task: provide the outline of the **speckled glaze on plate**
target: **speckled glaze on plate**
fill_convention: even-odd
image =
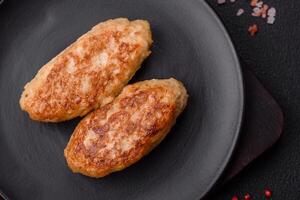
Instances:
[[[183,1],[179,0],[109,0],[92,0],[88,1],[78,0],[46,1],[30,0],[26,1],[6,0],[0,7],[0,107],[0,189],[11,199],[88,199],[133,200],[137,199],[150,200],[182,200],[199,199],[206,195],[217,181],[226,167],[232,155],[240,130],[243,112],[244,99],[243,84],[240,66],[233,46],[224,28],[216,16],[204,1],[196,0]],[[143,65],[131,82],[154,78],[165,78],[174,77],[184,83],[190,96],[187,107],[165,140],[153,151],[139,162],[123,171],[113,174],[101,179],[95,179],[72,173],[67,167],[63,154],[63,150],[79,119],[57,124],[33,122],[19,107],[18,103],[24,84],[32,78],[40,67],[98,22],[117,17],[139,18],[148,20],[151,24],[154,42],[151,55]]]

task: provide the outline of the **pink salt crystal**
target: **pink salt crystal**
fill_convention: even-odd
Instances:
[[[256,24],[252,24],[254,25],[249,26],[248,31],[251,36],[253,36],[257,33],[258,29],[258,26]]]
[[[217,0],[218,5],[219,4],[223,4],[226,3],[226,0]]]
[[[259,0],[251,0],[250,5],[253,7],[255,7],[258,1]]]
[[[274,16],[272,17],[276,16],[276,9],[273,7],[271,7],[268,11],[268,16]]]
[[[258,1],[260,2],[256,3],[256,7],[261,8],[263,4],[263,1]]]
[[[255,7],[254,9],[253,7],[253,12],[256,13],[262,12],[261,11],[261,9],[257,7]]]
[[[237,0],[230,0],[231,3],[233,3]]]
[[[259,17],[257,16],[261,16],[261,9],[257,7],[256,7],[252,9],[254,10],[253,11],[252,16]]]
[[[236,16],[240,16],[244,13],[244,9],[241,8],[237,11]]]
[[[273,17],[269,16],[267,19],[267,23],[270,24],[274,24],[275,20],[275,17]]]
[[[262,18],[266,18],[268,9],[269,9],[269,6],[266,4],[264,4],[261,10],[261,12]]]

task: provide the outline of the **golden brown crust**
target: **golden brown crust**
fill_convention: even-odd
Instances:
[[[164,80],[153,80],[145,81],[126,86],[118,97],[111,103],[91,113],[82,120],[76,128],[64,152],[68,164],[73,172],[78,172],[91,177],[102,177],[112,172],[121,170],[136,162],[153,149],[167,134],[175,122],[177,117],[183,110],[187,101],[187,94],[183,85],[178,81],[174,79],[168,79]]]
[[[68,120],[78,116],[83,116],[93,109],[105,105],[113,100],[127,83],[138,69],[143,60],[150,54],[149,48],[152,42],[149,22],[142,20],[136,20],[131,22],[124,18],[119,18],[101,23],[95,26],[88,32],[82,36],[75,42],[41,68],[33,80],[25,85],[25,89],[21,97],[20,102],[21,108],[29,113],[30,117],[35,120],[53,122]]]

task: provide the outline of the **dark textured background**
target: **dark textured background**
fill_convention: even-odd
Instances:
[[[264,1],[277,9],[277,13],[276,20],[274,25],[267,25],[264,20],[252,17],[248,14],[250,10],[248,0],[236,0],[236,3],[229,3],[220,6],[216,4],[216,0],[206,0],[221,18],[225,25],[235,45],[237,51],[240,57],[250,68],[270,92],[280,105],[284,114],[284,129],[282,137],[276,145],[249,166],[223,188],[210,197],[210,199],[217,200],[223,200],[230,199],[235,194],[241,197],[248,192],[253,196],[253,199],[264,199],[263,194],[264,188],[269,187],[273,192],[273,200],[296,200],[300,199],[300,1],[296,0],[283,1],[275,0]],[[260,30],[256,37],[250,37],[247,33],[248,26],[256,22],[259,26]],[[240,17],[236,17],[235,15],[238,8],[245,8],[248,12]]]

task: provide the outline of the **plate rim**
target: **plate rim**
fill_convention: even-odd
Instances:
[[[236,149],[238,141],[239,140],[244,117],[245,103],[245,88],[243,75],[241,66],[239,58],[234,44],[228,32],[219,16],[216,13],[208,3],[204,0],[199,0],[197,1],[201,2],[214,19],[218,25],[225,37],[231,51],[233,55],[234,61],[236,64],[236,70],[239,82],[240,105],[238,106],[240,107],[239,112],[239,118],[236,124],[234,138],[233,138],[231,146],[227,153],[227,155],[223,163],[218,169],[218,170],[212,180],[211,183],[203,193],[203,194],[198,195],[195,200],[198,200],[203,198],[209,195],[215,188],[218,183],[219,183],[220,179],[226,170],[229,164]]]

